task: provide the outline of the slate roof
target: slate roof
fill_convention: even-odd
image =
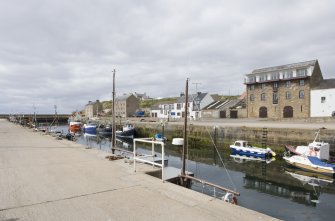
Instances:
[[[232,108],[236,106],[243,100],[238,99],[228,100],[230,99],[223,101],[215,101],[203,108],[202,110],[220,110],[225,109]]]
[[[320,84],[312,88],[315,89],[335,89],[335,79],[324,79],[324,80],[320,82]]]
[[[188,95],[188,101],[191,102],[195,100],[200,100],[200,101],[208,94],[206,93],[201,93],[199,92],[198,94],[194,94]],[[186,96],[185,95],[181,97],[180,96],[177,100],[177,103],[184,103],[185,101]]]
[[[311,66],[315,66],[317,60],[310,60],[312,61],[307,61],[295,63],[278,66],[264,68],[258,69],[253,70],[251,74],[247,74],[250,75],[264,73],[279,71],[293,69],[303,68]]]
[[[125,95],[117,96],[116,99],[118,101],[124,101],[128,99],[129,97],[133,95],[134,94],[123,94]]]

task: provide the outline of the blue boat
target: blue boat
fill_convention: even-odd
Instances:
[[[263,158],[268,158],[275,157],[275,152],[273,151],[268,147],[266,149],[257,147],[254,147],[246,141],[241,140],[237,140],[233,145],[230,145],[231,153],[234,155],[241,155],[250,157]]]
[[[83,129],[84,133],[94,135],[98,134],[97,133],[97,124],[93,123],[87,123],[89,124],[84,124]]]

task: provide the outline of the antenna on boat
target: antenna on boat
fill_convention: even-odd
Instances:
[[[188,142],[187,141],[187,124],[188,106],[188,83],[189,79],[187,78],[186,82],[185,93],[185,106],[184,113],[185,111],[184,120],[184,135],[183,133],[184,139],[183,143],[182,156],[182,166],[181,175],[184,176],[186,175],[185,171],[186,163],[186,155],[187,151],[186,150]]]
[[[112,98],[113,96],[112,101],[112,115],[113,117],[112,128],[113,126],[112,131],[112,153],[114,154],[116,143],[116,137],[115,139],[116,133],[115,116],[115,68],[113,71],[113,87]]]
[[[315,138],[313,142],[316,142],[318,135],[319,137],[320,131],[323,129],[327,129],[324,127],[323,127],[319,128],[319,129],[316,133],[316,134]]]

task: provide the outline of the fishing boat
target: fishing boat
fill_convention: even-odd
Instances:
[[[231,153],[234,155],[242,155],[251,157],[264,158],[271,158],[276,156],[275,152],[273,151],[268,147],[264,149],[264,148],[255,147],[246,141],[242,140],[236,140],[233,145],[230,145]]]
[[[97,133],[102,136],[111,136],[112,134],[112,130],[113,128],[111,124],[99,124],[96,130],[97,130]]]
[[[285,145],[285,150],[286,150],[285,154],[288,156],[294,155],[313,156],[314,156],[322,160],[329,160],[329,143],[318,141],[317,140],[318,137],[321,129],[326,129],[324,128],[320,128],[316,133],[316,135],[313,141],[307,146],[301,145],[303,146],[296,146],[296,147],[289,145]]]
[[[119,137],[124,137],[133,138],[135,134],[135,127],[131,124],[128,123],[123,126],[122,131],[120,130],[116,130],[116,136]]]
[[[69,132],[73,134],[79,133],[81,130],[82,123],[78,121],[73,121],[69,122]]]
[[[97,124],[95,123],[88,123],[83,125],[83,130],[85,134],[87,134],[96,135],[97,131]]]
[[[294,166],[301,169],[315,172],[329,175],[333,176],[335,172],[335,164],[330,164],[323,161],[318,158],[319,157],[314,156],[310,156],[294,155],[295,156],[287,157],[288,156],[283,157],[287,164]]]

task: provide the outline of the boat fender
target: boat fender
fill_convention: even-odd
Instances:
[[[226,196],[223,196],[223,200],[226,202],[233,203],[231,204],[236,204],[237,206],[237,199],[236,195],[228,192],[224,195]]]

